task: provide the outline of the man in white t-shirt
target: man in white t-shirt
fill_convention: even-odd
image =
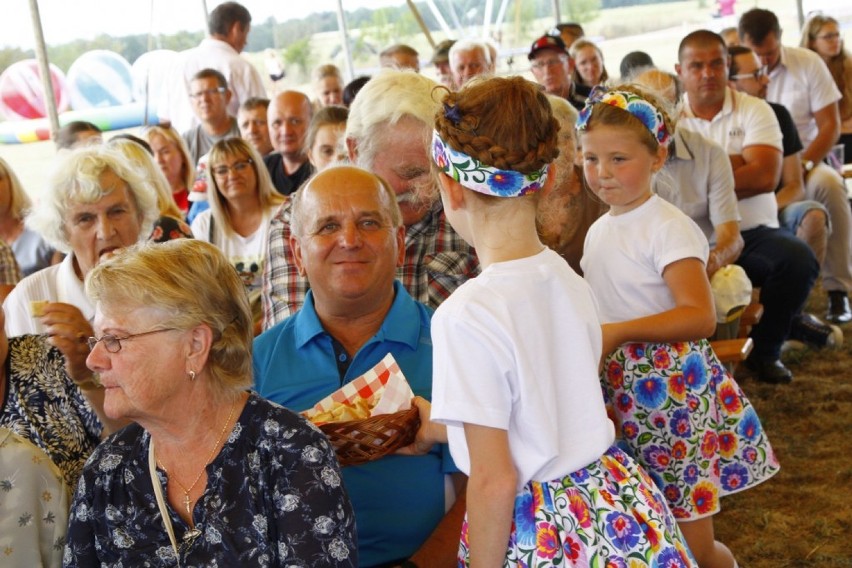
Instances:
[[[740,227],[745,246],[736,263],[743,267],[754,285],[761,288],[760,300],[764,307],[764,316],[751,332],[755,347],[745,363],[746,368],[760,380],[773,383],[788,383],[793,375],[780,361],[781,346],[790,331],[793,320],[800,313],[818,273],[819,265],[810,248],[802,241],[779,227],[774,192],[780,179],[782,159],[782,134],[771,108],[762,100],[735,91],[727,86],[728,56],[724,40],[712,31],[700,30],[686,36],[680,44],[676,69],[685,91],[680,124],[720,144],[728,154],[733,170],[735,187],[742,219]]]
[[[742,15],[738,29],[740,41],[756,53],[768,70],[770,82],[767,89],[766,100],[784,105],[793,117],[803,145],[802,160],[806,197],[824,205],[828,211],[832,229],[828,242],[822,273],[823,287],[828,293],[829,302],[828,319],[835,323],[846,323],[852,320],[848,294],[852,286],[852,217],[843,180],[835,170],[823,162],[833,146],[837,144],[840,132],[840,120],[838,105],[841,94],[821,57],[811,50],[781,45],[781,30],[777,17],[770,10],[752,9]]]
[[[240,103],[252,97],[265,97],[266,93],[260,74],[250,62],[240,56],[247,42],[252,17],[246,8],[235,2],[224,2],[216,7],[209,15],[208,26],[209,35],[197,47],[181,52],[172,66],[161,91],[157,109],[160,118],[169,120],[178,132],[185,132],[199,123],[190,105],[190,79],[200,70],[210,68],[217,70],[224,76],[233,94],[228,105],[228,113],[232,116],[237,116]]]

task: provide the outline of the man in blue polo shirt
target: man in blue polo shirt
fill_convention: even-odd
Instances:
[[[376,365],[387,353],[392,353],[416,395],[431,399],[432,377],[431,309],[413,300],[395,278],[396,268],[404,259],[404,228],[394,192],[380,177],[354,166],[336,166],[318,174],[293,196],[290,243],[299,272],[312,284],[302,309],[261,335],[254,342],[254,375],[258,393],[296,411],[302,411]],[[445,446],[419,457],[391,455],[363,465],[343,468],[343,476],[356,513],[361,566],[434,566],[454,564],[465,506],[463,496],[464,476],[458,473]],[[459,499],[445,498],[455,491]]]

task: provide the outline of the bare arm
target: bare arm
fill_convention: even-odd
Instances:
[[[764,193],[774,192],[780,180],[781,174],[781,168],[783,156],[780,150],[771,146],[761,145],[752,145],[743,149],[742,155],[731,155],[730,157],[735,183],[735,191],[739,200]]]
[[[798,152],[783,158],[781,181],[782,187],[776,194],[776,198],[779,211],[792,203],[803,200],[805,196],[804,182],[802,174],[801,153]]]
[[[468,488],[468,528],[471,568],[503,566],[511,530],[513,507],[516,492],[517,474],[510,456],[507,431],[477,425],[465,424],[465,433],[471,457],[471,472]]]
[[[707,276],[712,276],[719,268],[734,263],[739,256],[744,246],[744,242],[740,232],[738,222],[734,221],[730,221],[714,226],[716,241],[715,247],[710,252],[706,269]]]
[[[840,119],[837,101],[813,113],[818,129],[818,133],[816,137],[802,153],[802,159],[807,160],[811,160],[816,163],[823,161],[831,149],[837,143],[840,133]]]
[[[694,340],[708,337],[714,332],[716,323],[713,302],[709,283],[703,262],[695,258],[685,258],[669,264],[663,271],[663,277],[674,298],[675,307],[664,312],[631,320],[603,325],[603,356],[610,354],[621,344],[632,341],[651,342],[672,342]]]

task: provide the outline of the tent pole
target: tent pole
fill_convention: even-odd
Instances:
[[[338,26],[341,37],[341,43],[345,59],[347,72],[347,82],[354,79],[354,66],[351,53],[350,46],[348,39],[348,34],[343,7],[342,0],[337,0],[337,14]]]
[[[431,47],[434,49],[436,45],[434,40],[419,11],[413,1],[414,0],[406,0],[409,8],[417,22],[421,30],[426,37]]]
[[[50,125],[51,139],[55,142],[59,129],[59,122],[56,104],[43,32],[37,0],[29,0],[32,23],[35,39],[35,45],[37,58],[41,79],[45,103]]]

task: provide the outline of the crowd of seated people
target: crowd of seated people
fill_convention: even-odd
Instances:
[[[167,565],[448,566],[477,561],[500,526],[510,562],[521,562],[528,512],[529,485],[554,480],[525,477],[511,440],[529,438],[523,427],[479,408],[472,424],[454,404],[451,376],[433,377],[433,358],[454,372],[471,364],[473,334],[498,350],[481,372],[503,365],[499,350],[523,338],[499,334],[507,321],[530,323],[501,293],[510,264],[553,250],[518,290],[564,282],[561,306],[598,293],[602,316],[586,312],[577,339],[588,348],[581,365],[607,361],[599,378],[614,424],[598,412],[601,439],[594,457],[607,467],[624,467],[660,518],[667,547],[644,551],[665,566],[737,566],[733,553],[713,538],[712,523],[733,459],[714,450],[706,480],[663,479],[649,448],[632,439],[627,404],[652,404],[653,392],[624,385],[629,355],[685,341],[692,351],[675,355],[687,364],[700,354],[702,375],[724,382],[751,409],[735,381],[782,385],[794,380],[787,350],[837,348],[852,317],[852,212],[840,168],[852,158],[852,58],[842,45],[838,20],[822,15],[809,18],[795,46],[785,44],[774,13],[755,7],[723,34],[698,29],[681,39],[674,70],[658,69],[644,51],[629,52],[615,77],[604,66],[605,49],[586,36],[581,25],[566,22],[535,39],[527,50],[527,79],[501,78],[493,42],[459,38],[440,42],[428,60],[407,44],[392,44],[376,56],[376,73],[347,81],[338,66],[327,62],[313,69],[310,93],[286,87],[267,93],[257,70],[241,55],[251,30],[251,14],[237,2],[224,2],[210,13],[208,38],[177,57],[160,98],[163,122],[133,135],[110,135],[81,120],[64,125],[55,141],[59,151],[36,206],[7,161],[0,159],[0,440],[0,480],[15,479],[13,498],[0,498],[0,549],[11,566]],[[365,465],[340,467],[330,443],[299,414],[378,364],[391,352],[413,389],[421,423],[414,445]],[[710,278],[733,264],[744,270],[764,311],[749,331],[753,349],[731,374],[717,363],[705,330],[642,329],[644,319],[682,311],[711,322]],[[629,273],[650,275],[659,305],[618,318],[619,294],[647,293],[600,284],[621,256],[636,261]],[[576,534],[560,524],[556,557],[601,553],[587,535],[615,530],[600,518]],[[513,497],[484,507],[481,465],[486,447],[493,451],[498,489]],[[707,483],[715,504],[684,506],[671,495]],[[655,236],[626,226],[622,216],[642,213],[661,223]],[[534,106],[520,116],[501,115],[497,91]],[[804,307],[818,280],[828,300],[826,314],[810,314]],[[685,420],[694,437],[706,427],[684,404],[665,420]],[[527,362],[515,361],[496,379],[523,382]],[[471,280],[496,299],[478,313]],[[474,313],[451,325],[441,307],[460,290],[451,313]],[[530,230],[506,241],[519,227],[506,225],[511,207]],[[766,436],[763,479],[778,470]],[[552,313],[554,328],[572,328],[566,314]],[[433,387],[439,389],[435,421],[430,420]],[[617,192],[630,189],[639,196],[625,204]],[[573,479],[582,493],[589,467]],[[641,238],[666,245],[648,252]],[[662,226],[680,227],[682,243]],[[448,336],[432,337],[434,320]]]

